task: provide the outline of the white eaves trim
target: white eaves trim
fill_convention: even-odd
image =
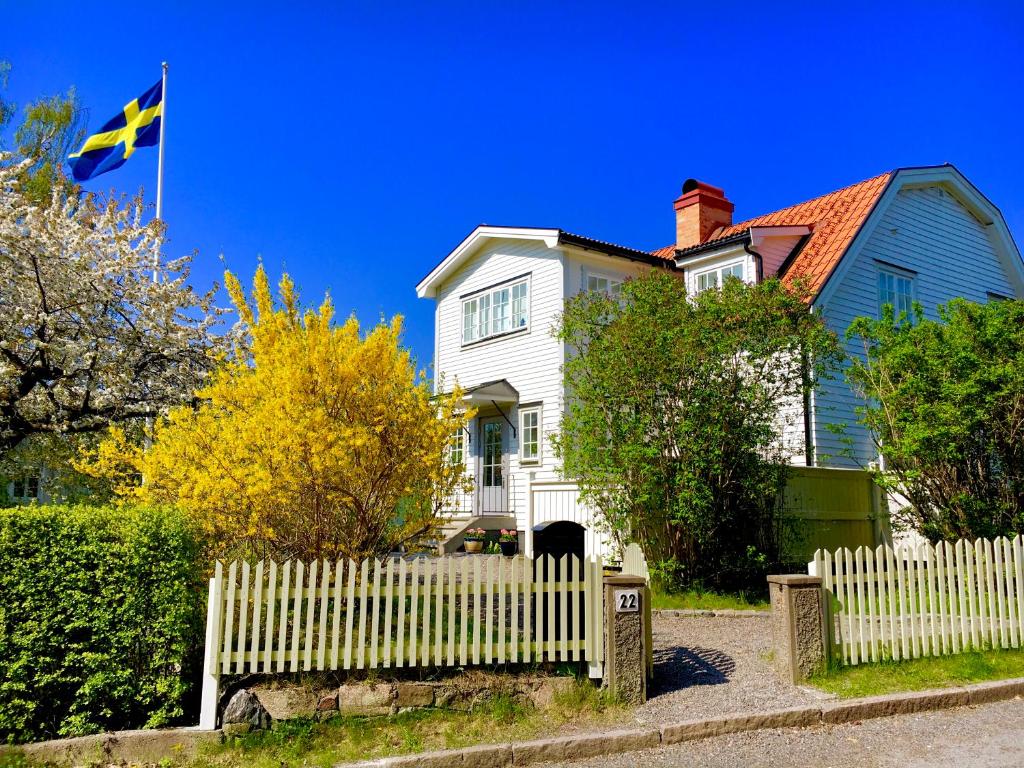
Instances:
[[[489,239],[533,240],[543,242],[547,248],[555,248],[559,242],[560,230],[547,228],[511,227],[481,225],[476,228],[429,273],[416,287],[417,296],[432,298],[437,295],[437,288],[474,253]]]
[[[675,263],[677,267],[687,271],[714,262],[721,261],[741,255],[746,255],[742,241],[736,241],[715,249],[676,259]]]

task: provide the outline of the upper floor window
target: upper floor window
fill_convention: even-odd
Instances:
[[[909,274],[886,269],[878,269],[878,303],[880,316],[885,305],[892,305],[896,319],[905,314],[907,318],[912,318],[913,311],[912,306],[914,298],[913,291],[913,276]]]
[[[702,271],[697,273],[695,277],[696,285],[696,292],[699,293],[712,288],[716,288],[722,285],[727,277],[732,276],[742,280],[744,277],[744,267],[741,261],[733,264]]]
[[[534,463],[540,461],[541,449],[541,407],[532,407],[530,408],[521,408],[519,412],[520,416],[520,458],[523,463]]]
[[[471,298],[464,299],[462,305],[463,329],[462,335],[464,344],[527,327],[529,318],[529,281],[524,279],[516,282],[488,290]]]
[[[587,275],[587,292],[604,292],[614,297],[619,297],[621,293],[622,281],[602,275],[592,274]]]

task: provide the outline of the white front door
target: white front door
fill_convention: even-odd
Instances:
[[[498,417],[481,419],[480,424],[481,464],[479,476],[480,480],[481,514],[505,514],[508,510],[506,450],[507,440],[506,436],[507,426],[503,418]]]

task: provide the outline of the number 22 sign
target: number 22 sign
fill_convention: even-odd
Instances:
[[[637,589],[614,590],[615,611],[618,613],[639,612],[639,594]]]

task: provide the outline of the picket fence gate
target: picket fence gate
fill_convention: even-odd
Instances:
[[[973,649],[1019,647],[1024,638],[1024,545],[1019,535],[1013,539],[1002,538],[900,546],[897,550],[887,546],[829,551],[817,550],[807,571],[822,578],[828,612],[827,623],[835,659],[846,665],[959,653]]]
[[[592,678],[603,675],[603,566],[601,560],[579,559],[575,555],[507,558],[497,555],[432,557],[303,562],[216,563],[209,587],[200,728],[214,729],[220,676],[310,671],[568,661],[587,661]]]

